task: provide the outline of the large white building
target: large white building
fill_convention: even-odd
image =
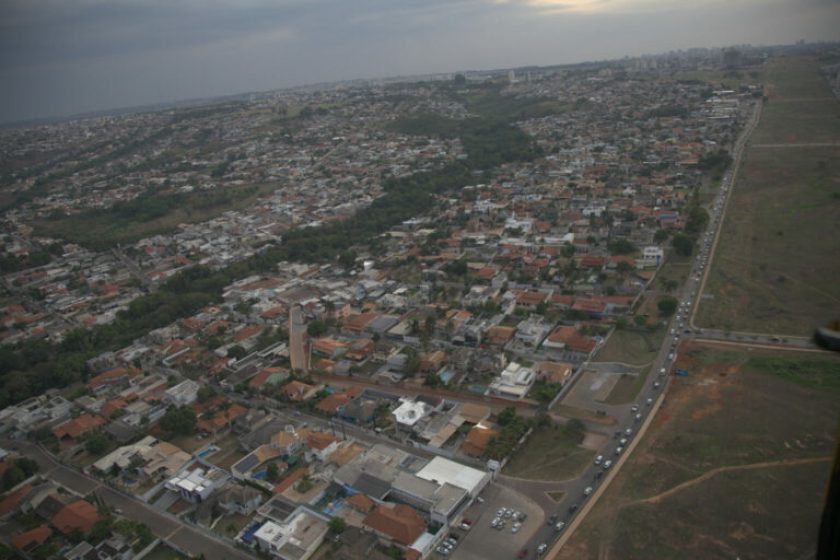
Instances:
[[[536,374],[533,369],[522,366],[515,362],[510,362],[494,381],[490,384],[489,388],[491,392],[501,396],[519,399],[524,397],[531,388],[536,380]]]
[[[282,524],[268,521],[253,535],[259,549],[279,559],[286,560],[307,560],[319,547],[328,531],[328,524],[326,520],[303,507],[298,507]]]

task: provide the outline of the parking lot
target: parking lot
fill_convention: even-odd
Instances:
[[[506,487],[494,483],[489,485],[481,495],[485,500],[483,504],[474,503],[463,516],[472,520],[472,529],[466,532],[459,529],[452,531],[459,536],[459,543],[448,557],[458,560],[485,560],[491,558],[515,558],[533,534],[544,522],[544,514],[536,504],[524,496]],[[512,532],[514,521],[512,514],[505,519],[505,526],[499,530],[490,526],[500,508],[523,513],[525,518],[517,532]],[[435,552],[437,559],[443,556]]]

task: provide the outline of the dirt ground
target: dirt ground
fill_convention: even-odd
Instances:
[[[632,457],[558,557],[563,560],[598,559],[734,559],[808,558],[813,556],[825,485],[829,473],[840,412],[840,390],[809,386],[809,370],[840,373],[840,359],[832,355],[814,357],[791,353],[740,352],[692,344],[681,345],[676,367],[689,370],[688,378],[673,378],[664,405]],[[801,378],[786,374],[791,364]]]

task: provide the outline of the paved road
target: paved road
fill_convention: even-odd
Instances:
[[[84,496],[93,492],[111,508],[121,510],[121,515],[134,521],[145,523],[157,536],[181,549],[196,555],[202,554],[209,560],[249,560],[257,556],[236,548],[215,536],[200,530],[168,514],[159,512],[137,499],[126,495],[78,471],[58,463],[53,457],[36,445],[23,441],[11,442],[4,439],[4,446],[16,446],[21,452],[38,463],[42,474],[78,494]]]
[[[669,333],[665,337],[657,355],[651,364],[651,371],[637,397],[635,405],[638,411],[632,410],[630,405],[611,408],[617,420],[614,437],[598,451],[606,460],[616,461],[616,465],[608,471],[604,471],[602,466],[592,465],[577,481],[569,481],[566,485],[567,493],[553,511],[546,511],[546,515],[554,513],[558,521],[563,521],[567,524],[563,534],[563,542],[568,537],[600,494],[600,485],[616,476],[618,470],[634,447],[639,429],[649,424],[662,400],[665,388],[670,381],[668,373],[676,358],[676,349],[680,339],[685,334],[693,334],[691,328],[686,329],[686,323],[691,324],[697,300],[708,272],[706,267],[709,254],[713,252],[718,240],[720,227],[733,182],[733,177],[739,166],[747,139],[757,124],[762,105],[756,104],[749,121],[733,149],[733,171],[727,173],[722,182],[719,196],[712,204],[709,221],[705,234],[701,239],[701,249],[694,262],[687,280],[675,294],[680,303],[679,309],[668,325]],[[529,555],[533,555],[538,546],[542,543],[552,546],[561,534],[546,524],[532,538],[528,544]],[[547,553],[549,558],[556,554],[560,547],[556,546]],[[593,494],[588,497],[583,490],[591,486]],[[618,447],[628,448],[617,455]],[[575,515],[580,507],[581,515]],[[623,444],[620,438],[627,439]]]

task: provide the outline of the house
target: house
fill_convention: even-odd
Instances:
[[[62,447],[69,447],[77,445],[82,437],[91,433],[97,430],[106,423],[106,420],[100,416],[88,414],[84,414],[63,423],[54,428],[52,432]]]
[[[64,506],[57,514],[51,518],[50,523],[64,535],[69,535],[77,531],[83,535],[87,535],[99,519],[96,508],[91,504],[84,500],[78,500]]]
[[[283,382],[290,376],[288,370],[278,367],[268,367],[262,369],[253,377],[249,381],[249,387],[258,390],[268,386],[273,386]]]
[[[482,422],[473,426],[468,433],[461,447],[461,451],[467,455],[474,457],[482,457],[490,441],[500,433],[494,429],[489,425]]]
[[[271,446],[279,450],[284,455],[291,455],[298,451],[303,445],[303,438],[309,433],[307,428],[297,431],[292,425],[287,425],[283,431],[278,432],[272,436],[270,440]]]
[[[2,519],[14,512],[18,507],[23,498],[27,496],[34,488],[29,484],[26,484],[7,494],[0,501],[0,519]]]
[[[202,418],[196,422],[196,428],[201,431],[208,434],[217,434],[226,430],[231,426],[235,419],[246,413],[248,409],[238,404],[232,404],[229,408],[217,411],[210,419]]]
[[[271,445],[261,445],[250,453],[232,465],[230,470],[233,477],[239,480],[245,480],[250,477],[252,472],[256,471],[264,464],[283,455],[281,450]]]
[[[512,340],[517,330],[513,327],[497,325],[489,328],[486,333],[488,343],[495,346],[503,346]]]
[[[49,527],[44,526],[40,526],[33,529],[13,536],[9,541],[12,547],[23,552],[30,552],[45,542],[53,533]]]
[[[281,388],[282,394],[289,400],[295,402],[302,402],[313,398],[323,387],[323,385],[312,385],[296,380],[292,380]]]
[[[573,371],[573,366],[569,363],[544,361],[536,363],[535,368],[537,375],[537,379],[541,381],[545,381],[549,383],[557,383],[563,385],[570,379]]]
[[[282,523],[267,521],[254,534],[254,541],[260,550],[276,559],[285,560],[307,560],[320,546],[328,532],[328,524],[325,518],[303,507],[299,507]]]
[[[351,342],[349,349],[345,352],[344,357],[347,359],[359,362],[363,361],[373,355],[375,350],[375,344],[371,339],[365,338],[361,338]]]
[[[363,519],[363,527],[377,535],[386,546],[395,545],[402,549],[406,549],[418,539],[426,530],[426,523],[422,516],[413,508],[407,505],[399,504],[392,506],[381,504]]]
[[[311,461],[313,457],[322,462],[327,462],[327,458],[337,449],[339,441],[336,437],[327,433],[318,431],[312,431],[306,437],[304,441],[304,446],[306,450],[307,460]]]
[[[197,400],[200,386],[196,381],[188,379],[166,390],[163,397],[164,402],[177,406],[182,406],[191,404]]]
[[[248,516],[252,515],[262,502],[263,497],[261,492],[253,488],[239,485],[231,485],[219,494],[217,502],[220,508],[229,514],[236,514]]]
[[[528,318],[520,322],[517,326],[516,332],[514,336],[517,341],[527,347],[534,348],[538,347],[550,329],[550,326],[545,323],[542,317],[537,315],[533,315]]]
[[[377,504],[369,497],[363,494],[354,494],[345,500],[345,503],[358,512],[367,515]]]
[[[419,367],[420,371],[426,373],[439,371],[447,362],[448,358],[447,353],[441,350],[437,350],[433,352],[425,354],[421,359]]]
[[[177,475],[166,481],[165,486],[166,489],[177,494],[183,499],[191,503],[200,503],[206,500],[217,490],[224,486],[230,478],[224,471],[217,469],[208,469],[196,468],[190,472],[182,475]]]
[[[500,374],[497,378],[492,381],[489,387],[490,392],[500,396],[519,399],[524,397],[531,388],[536,380],[536,375],[533,369],[522,366],[515,362],[510,362]]]
[[[94,392],[98,392],[110,386],[127,386],[130,380],[140,375],[140,371],[134,368],[117,367],[105,371],[94,376],[88,380],[87,386]]]

